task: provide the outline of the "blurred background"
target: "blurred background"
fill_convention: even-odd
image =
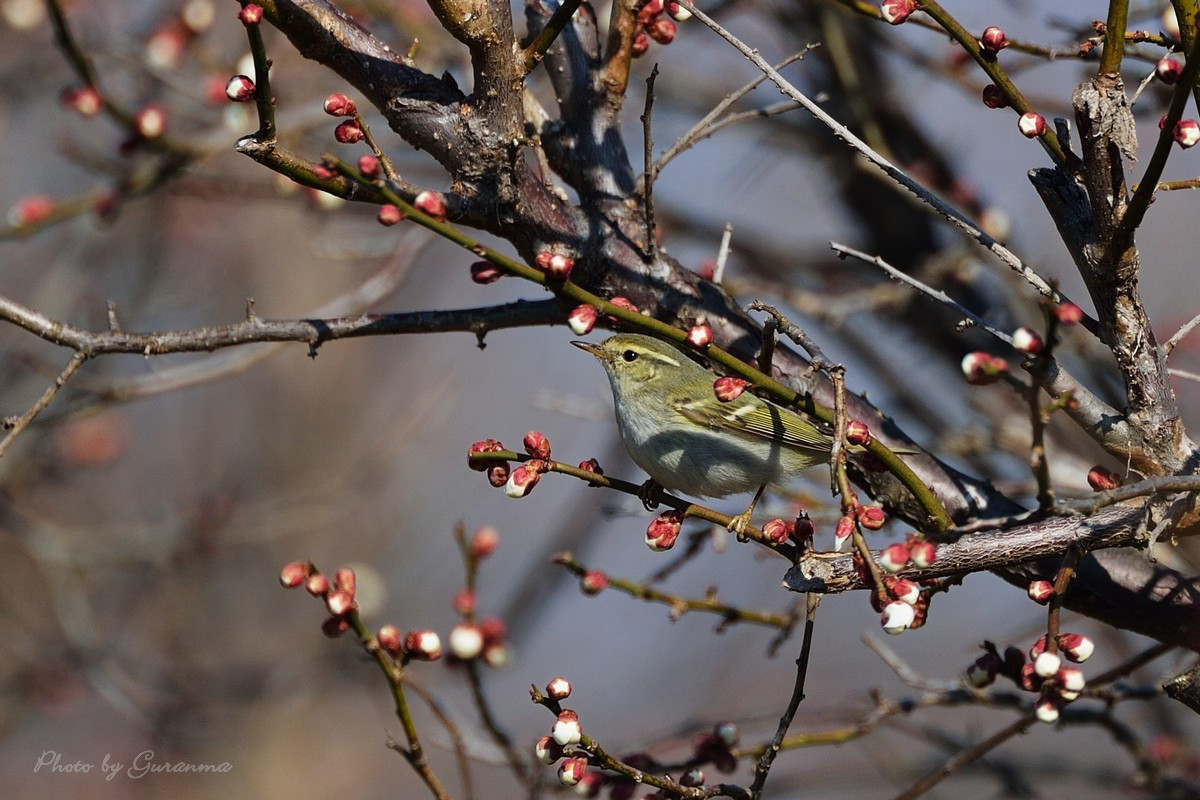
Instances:
[[[647,514],[636,500],[550,474],[527,499],[510,500],[466,466],[467,446],[492,436],[517,449],[526,430],[540,429],[566,463],[596,457],[609,475],[643,481],[618,444],[605,376],[562,327],[489,333],[396,336],[329,342],[312,359],[303,345],[260,345],[192,356],[108,356],[89,363],[0,461],[0,796],[14,797],[425,796],[417,777],[385,741],[401,735],[383,679],[353,640],[322,636],[323,604],[277,583],[284,562],[309,558],[325,571],[354,566],[365,622],[446,632],[459,620],[450,603],[465,579],[452,531],[494,526],[501,542],[479,573],[478,612],[507,623],[509,664],[483,671],[487,700],[522,754],[550,729],[552,715],[529,702],[528,687],[568,676],[585,730],[617,755],[645,749],[663,759],[686,757],[693,737],[722,719],[737,721],[745,745],[768,740],[791,693],[799,636],[767,655],[775,632],[691,612],[672,622],[668,611],[610,590],[589,598],[550,556],[561,549],[612,575],[644,581],[676,556],[645,549]],[[0,243],[0,294],[70,324],[103,330],[109,302],[125,330],[185,329],[240,321],[250,297],[264,319],[473,307],[545,295],[513,278],[482,287],[469,280],[470,254],[407,227],[381,228],[371,207],[347,205],[286,185],[232,149],[255,125],[250,109],[223,100],[228,75],[252,72],[235,2],[75,2],[63,5],[108,94],[133,109],[156,102],[169,114],[168,135],[202,154],[152,192],[21,235],[10,227]],[[861,265],[833,259],[830,239],[873,252],[939,286],[1004,329],[1041,320],[1032,292],[861,164],[799,111],[729,127],[671,161],[654,188],[664,247],[697,270],[715,257],[724,224],[734,227],[725,283],[740,301],[775,301],[848,370],[849,382],[947,462],[1028,498],[1026,412],[1004,386],[966,389],[957,364],[963,353],[993,343],[954,331],[954,318]],[[912,25],[891,29],[830,3],[755,2],[712,6],[721,21],[776,62],[814,42],[821,45],[784,73],[914,174],[974,216],[1089,311],[1085,290],[1024,173],[1050,163],[1037,144],[1018,135],[1013,114],[980,104],[981,76],[941,34]],[[154,155],[121,148],[126,134],[104,117],[85,119],[58,100],[77,81],[57,47],[42,2],[3,0],[0,4],[0,209],[44,195],[60,207],[88,206],[157,169]],[[1137,789],[1139,762],[1200,783],[1195,715],[1152,697],[1117,709],[1121,728],[1038,726],[938,788],[932,796],[1128,796]],[[969,707],[915,711],[839,747],[784,752],[768,784],[770,797],[885,797],[1014,720],[1014,711]],[[863,594],[823,599],[804,700],[793,733],[851,727],[882,699],[916,695],[862,640],[883,634]],[[1045,626],[1045,611],[995,577],[974,574],[933,606],[928,626],[885,643],[923,677],[953,681],[989,641],[1026,648]],[[627,143],[640,164],[642,77],[659,63],[654,140],[665,149],[730,91],[756,78],[752,67],[694,20],[638,61],[627,104]],[[953,8],[969,30],[1002,24],[1011,40],[1062,49],[1059,59],[1011,52],[1014,79],[1047,118],[1069,115],[1070,91],[1095,68],[1073,56],[1107,4],[1027,1]],[[1191,195],[1167,192],[1154,205],[1141,232],[1144,299],[1162,340],[1196,313]],[[703,546],[659,588],[786,614],[800,599],[779,588],[786,563],[689,523]],[[288,146],[312,159],[337,146],[321,100],[347,87],[266,29],[281,131]],[[410,679],[438,699],[473,755],[474,797],[522,796],[472,702],[462,670],[443,662],[411,666]],[[417,66],[470,87],[465,55],[419,2],[343,4],[396,49],[419,39]],[[71,354],[7,325],[0,328],[0,414],[22,414],[66,364]],[[1083,493],[1092,463],[1123,471],[1067,426],[1054,425],[1050,449],[1061,494]],[[808,508],[827,548],[838,509],[817,472],[766,501],[761,519]],[[1150,643],[1069,615],[1063,625],[1098,640],[1087,676],[1117,665]],[[1109,400],[1120,396],[1107,355],[1081,338],[1065,341],[1059,354]],[[427,156],[410,150],[374,115],[374,131],[411,183],[444,190],[447,179]],[[447,732],[419,700],[414,705],[430,759],[455,796],[464,796]],[[146,750],[154,763],[232,764],[224,774],[105,775],[102,763],[131,765]],[[1155,83],[1136,105],[1145,153],[1167,97]],[[1153,687],[1188,662],[1171,654],[1132,674],[1130,684]],[[1131,92],[1162,54],[1149,46],[1127,62]],[[1200,373],[1200,337],[1177,347],[1172,366]],[[1160,31],[1165,3],[1143,3],[1130,27]],[[1194,176],[1195,155],[1175,152],[1166,179]],[[1194,573],[1195,552],[1174,547],[1156,555]],[[1178,382],[1187,421],[1196,419],[1197,383]],[[778,92],[760,86],[737,109],[778,103]],[[47,752],[90,772],[34,769]],[[893,525],[873,545],[908,533]]]

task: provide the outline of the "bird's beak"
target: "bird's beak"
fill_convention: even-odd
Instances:
[[[573,340],[571,344],[585,351],[598,358],[604,359],[604,352],[600,345],[583,341]]]

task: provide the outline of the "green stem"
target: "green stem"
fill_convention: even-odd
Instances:
[[[1127,23],[1128,0],[1111,0],[1107,17],[1103,50],[1099,70],[1100,74],[1119,74],[1124,52],[1124,42]]]

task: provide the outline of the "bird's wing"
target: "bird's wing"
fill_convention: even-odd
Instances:
[[[828,454],[831,448],[831,437],[813,423],[793,412],[751,397],[726,404],[715,404],[707,398],[700,400],[684,400],[676,405],[676,411],[696,424],[772,441],[777,441],[796,448]]]

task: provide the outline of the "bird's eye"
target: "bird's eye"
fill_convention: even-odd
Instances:
[[[638,353],[636,351],[629,349],[631,350],[625,350],[622,355],[626,362],[631,362],[635,361],[638,357]]]

